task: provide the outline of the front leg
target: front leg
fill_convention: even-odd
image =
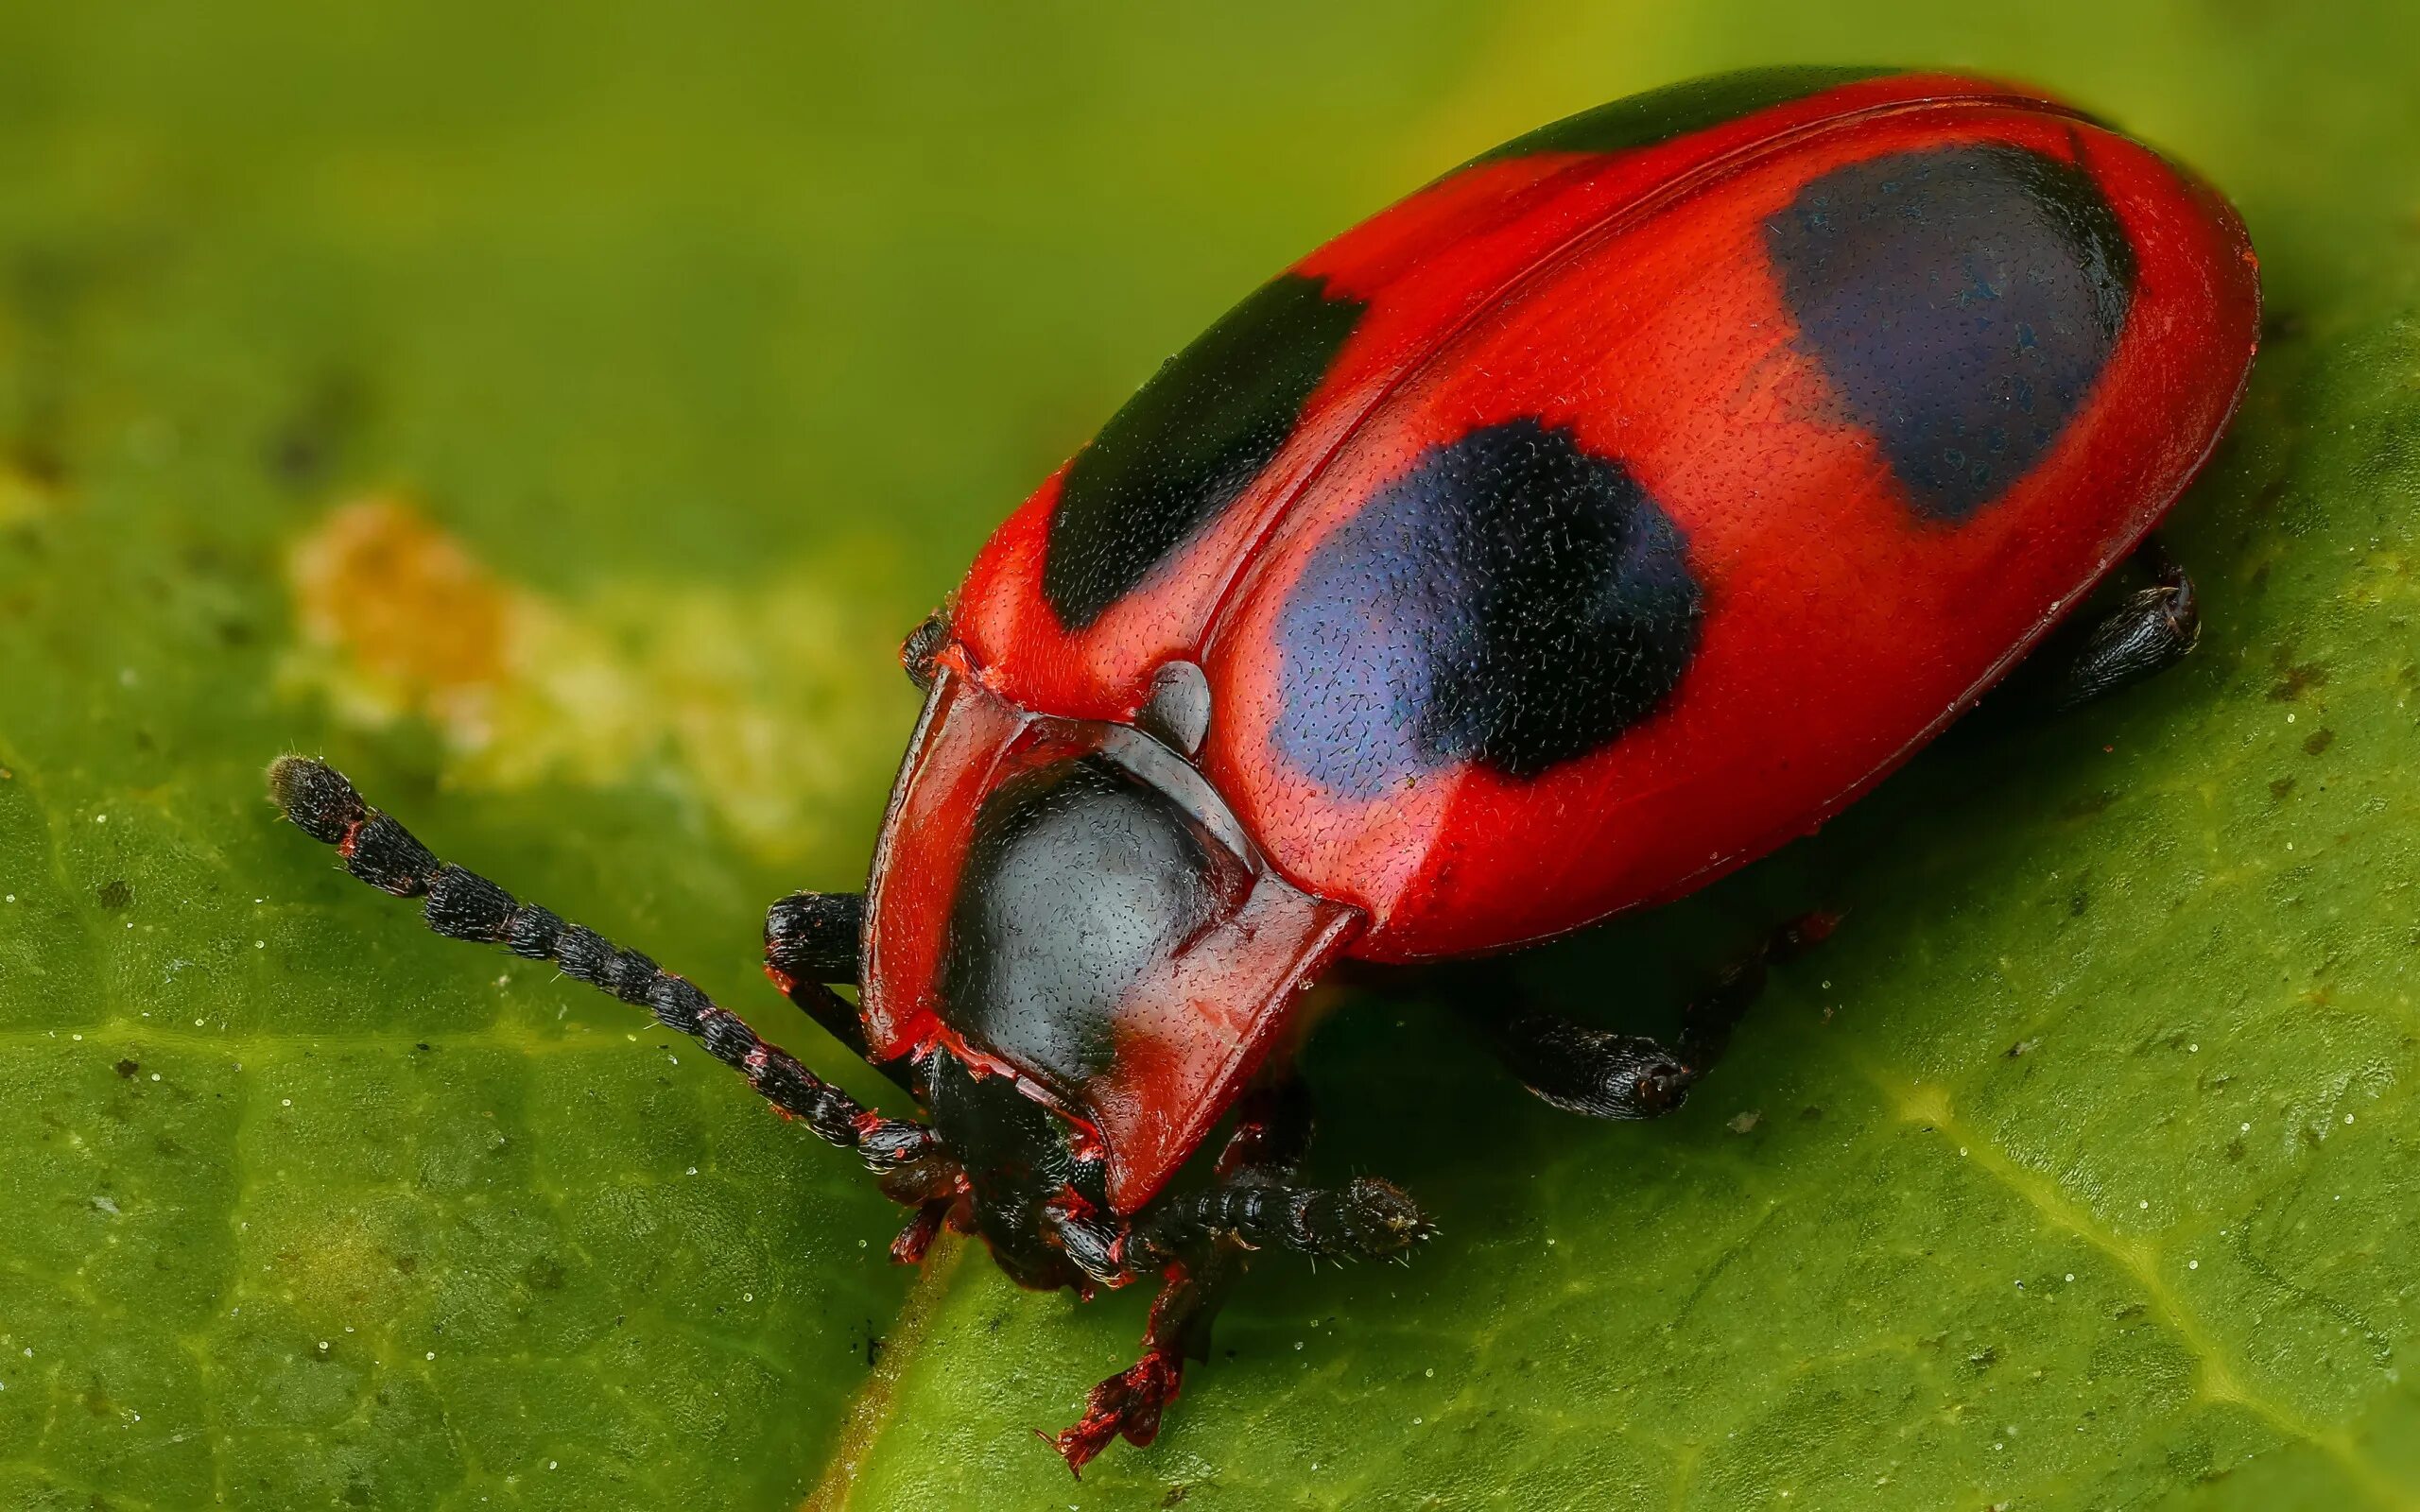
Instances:
[[[1054,1435],[1038,1433],[1078,1472],[1118,1435],[1140,1447],[1155,1438],[1166,1407],[1179,1395],[1185,1360],[1207,1361],[1212,1323],[1257,1247],[1283,1247],[1331,1259],[1373,1258],[1398,1252],[1431,1231],[1409,1198],[1388,1183],[1365,1177],[1335,1191],[1310,1191],[1296,1184],[1312,1129],[1311,1107],[1302,1083],[1290,1077],[1257,1089],[1241,1104],[1239,1121],[1217,1163],[1215,1183],[1208,1190],[1164,1200],[1123,1234],[1091,1254],[1097,1279],[1116,1281],[1109,1267],[1157,1268],[1164,1278],[1137,1364],[1094,1386],[1080,1421]]]
[[[779,901],[769,908],[765,924],[765,971],[769,980],[803,1011],[860,1058],[872,1061],[857,1007],[830,989],[830,984],[857,985],[860,974],[860,950],[865,906],[863,894],[797,892]],[[896,1086],[922,1095],[906,1066],[894,1062],[875,1064]]]
[[[1734,1026],[1764,988],[1770,963],[1791,959],[1828,936],[1838,919],[1818,912],[1792,920],[1720,973],[1711,988],[1689,1004],[1681,1035],[1671,1046],[1648,1037],[1612,1033],[1520,1003],[1504,1011],[1471,990],[1470,968],[1464,968],[1459,995],[1471,1009],[1509,1070],[1543,1100],[1565,1111],[1612,1120],[1646,1119],[1670,1112],[1683,1105],[1688,1088],[1720,1057]]]
[[[780,985],[786,981],[854,986],[859,982],[861,943],[866,902],[862,893],[817,893],[802,891],[780,900],[769,909],[764,931],[767,970]]]

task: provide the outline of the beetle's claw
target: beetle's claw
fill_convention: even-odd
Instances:
[[[1397,1255],[1426,1236],[1430,1224],[1416,1204],[1405,1192],[1381,1178],[1366,1177],[1355,1178],[1348,1189],[1344,1217],[1354,1253],[1379,1258]]]
[[[1122,1436],[1139,1448],[1155,1439],[1165,1407],[1176,1398],[1182,1383],[1182,1361],[1154,1348],[1126,1371],[1101,1381],[1089,1394],[1083,1418],[1055,1435],[1035,1429],[1035,1434],[1063,1457],[1074,1477],[1114,1439]]]

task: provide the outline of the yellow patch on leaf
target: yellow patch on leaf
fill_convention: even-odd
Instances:
[[[787,571],[742,594],[693,585],[614,582],[572,604],[504,579],[423,514],[399,499],[379,494],[340,506],[290,549],[287,573],[302,643],[285,666],[288,690],[325,697],[341,720],[374,729],[406,717],[425,720],[443,739],[454,782],[510,791],[559,781],[601,787],[628,782],[648,770],[678,780],[758,852],[780,859],[812,850],[831,837],[835,809],[867,809],[877,800],[913,713],[889,635],[807,571]]]
[[[50,487],[33,475],[17,468],[0,464],[0,528],[16,524],[50,512],[57,495]]]

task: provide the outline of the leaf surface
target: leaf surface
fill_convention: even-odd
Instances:
[[[1423,4],[894,15],[885,9],[496,17],[463,4],[330,18],[263,1],[129,20],[97,7],[22,8],[0,21],[0,1503],[36,1507],[1817,1506],[2390,1507],[2420,1501],[2420,1399],[2402,1374],[2420,1300],[2415,1020],[2414,529],[2420,512],[2420,117],[2399,8],[2053,2],[2018,8]],[[2171,531],[2205,593],[2203,648],[2158,685],[2051,722],[1986,710],[1824,834],[1684,905],[1558,946],[1511,968],[1576,1014],[1648,1029],[1771,921],[1814,904],[1850,911],[1833,942],[1785,971],[1687,1109],[1650,1125],[1571,1121],[1509,1087],[1444,1003],[1357,1000],[1310,1049],[1328,1175],[1376,1170],[1414,1189],[1445,1229],[1409,1267],[1258,1267],[1151,1450],[1113,1449],[1078,1486],[1033,1439],[1132,1355],[1145,1299],[1026,1296],[964,1249],[911,1278],[881,1263],[897,1210],[704,1056],[539,968],[435,939],[270,815],[259,773],[285,747],[325,753],[444,853],[681,970],[863,1097],[897,1099],[754,978],[760,910],[792,886],[856,886],[912,704],[890,653],[1004,511],[1196,327],[1326,232],[1539,120],[1693,72],[1777,60],[1942,61],[2038,78],[2166,145],[2230,191],[2261,245],[2273,326],[2243,419]]]

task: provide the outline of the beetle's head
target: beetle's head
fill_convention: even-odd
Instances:
[[[891,800],[875,863],[864,942],[862,1010],[873,1055],[922,1057],[936,1127],[966,1167],[977,1218],[1011,1270],[1051,1267],[1025,1229],[1037,1206],[1116,1215],[1136,1212],[1195,1148],[1281,1036],[1301,990],[1360,924],[1357,910],[1306,894],[1275,871],[1191,757],[1209,712],[1200,670],[1176,662],[1133,723],[1065,718],[1018,707],[945,656],[930,667],[932,691]]]

